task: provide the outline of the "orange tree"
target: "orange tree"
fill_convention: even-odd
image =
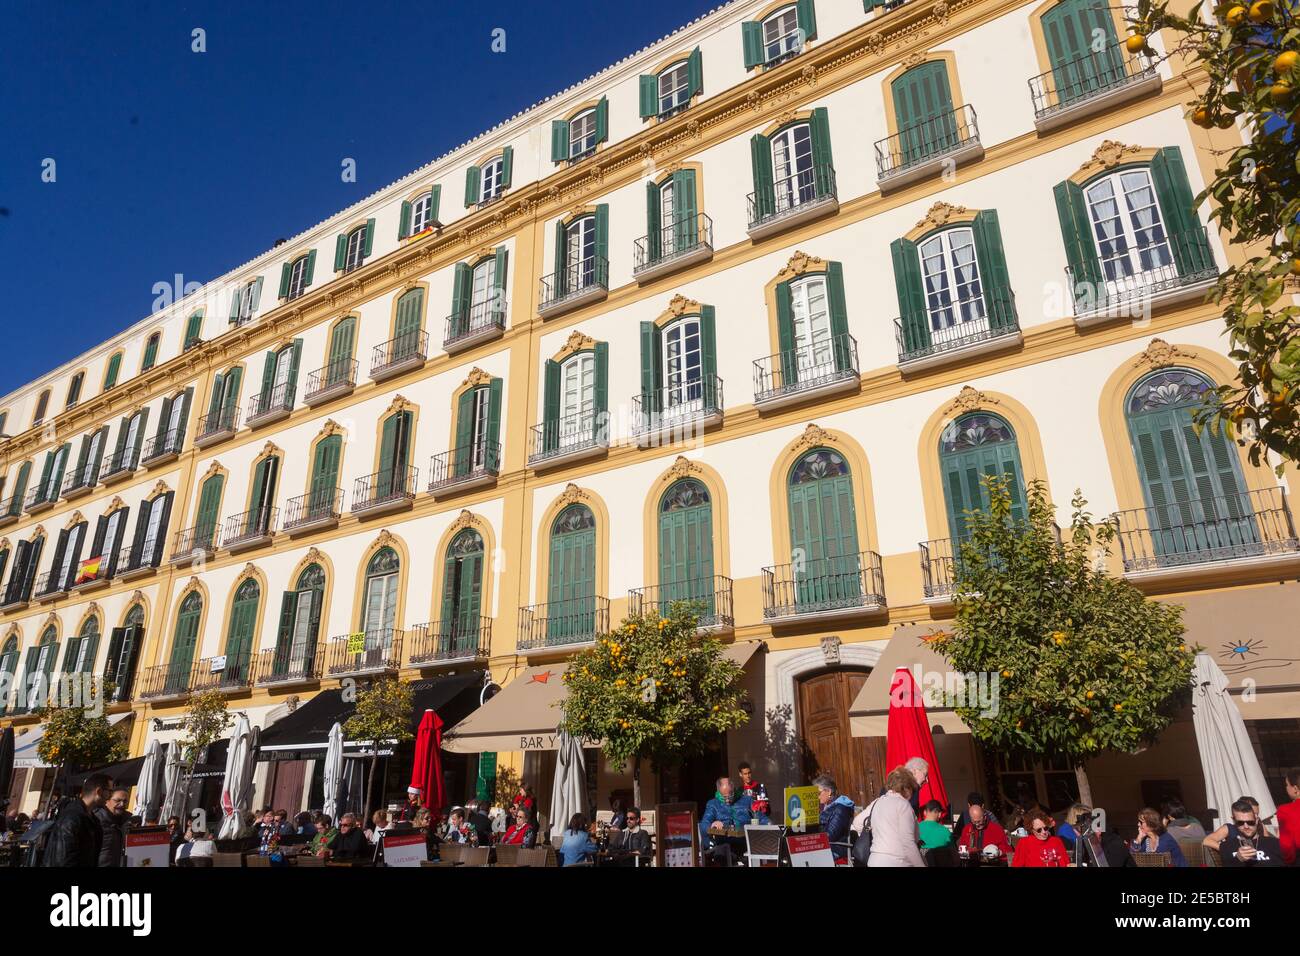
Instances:
[[[673,604],[666,617],[653,613],[627,618],[607,637],[574,655],[563,677],[567,691],[562,707],[561,729],[582,740],[603,741],[603,751],[614,762],[632,761],[634,774],[634,801],[640,806],[640,764],[647,759],[655,769],[674,766],[688,756],[702,753],[717,736],[748,721],[743,705],[742,667],[724,656],[722,645],[715,637],[697,635],[697,618],[690,603]]]
[[[60,769],[55,778],[62,780],[65,771],[75,772],[124,760],[129,756],[127,742],[120,728],[112,725],[99,706],[86,705],[46,706],[34,711],[43,724],[43,734],[37,745],[37,753],[43,762]],[[96,699],[101,703],[107,695],[99,695]]]
[[[1239,366],[1238,382],[1221,385],[1197,414],[1198,426],[1222,427],[1249,447],[1250,459],[1258,465],[1265,448],[1293,461],[1300,456],[1300,313],[1286,288],[1300,276],[1300,157],[1295,132],[1300,118],[1300,23],[1295,5],[1271,0],[1231,0],[1217,4],[1196,3],[1185,15],[1170,8],[1185,5],[1164,0],[1140,0],[1126,45],[1131,53],[1149,51],[1147,38],[1163,30],[1169,54],[1177,53],[1205,73],[1190,76],[1197,98],[1189,104],[1191,122],[1204,128],[1241,126],[1246,142],[1218,156],[1215,176],[1196,202],[1214,201],[1211,217],[1245,253],[1245,263],[1230,267],[1222,276],[1213,296],[1221,305],[1229,333],[1231,358]]]

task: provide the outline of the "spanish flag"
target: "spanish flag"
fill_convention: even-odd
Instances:
[[[102,556],[88,559],[81,562],[79,566],[79,572],[74,584],[82,584],[96,579],[99,574],[102,560]]]

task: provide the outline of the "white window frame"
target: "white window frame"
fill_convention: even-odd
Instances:
[[[430,227],[433,219],[432,212],[432,193],[431,191],[420,196],[412,203],[411,214],[410,235],[417,235]]]
[[[86,461],[83,467],[83,471],[80,477],[82,487],[89,487],[92,475],[95,475],[101,462],[104,433],[103,429],[99,429],[91,436],[88,448]]]
[[[495,271],[496,260],[493,255],[484,259],[474,266],[472,272],[470,313],[471,323],[489,314],[495,303],[496,280]]]
[[[558,443],[563,446],[580,442],[586,439],[590,433],[589,424],[595,413],[595,354],[586,350],[571,356],[562,364],[561,378]]]
[[[89,558],[111,559],[113,546],[117,536],[117,529],[121,522],[123,515],[127,513],[125,508],[118,508],[110,514],[106,523],[103,547],[107,549],[98,555],[88,555]]]
[[[566,267],[569,271],[569,276],[576,280],[567,288],[570,293],[586,288],[594,281],[596,238],[596,224],[595,217],[591,215],[584,215],[570,223],[566,228],[566,242],[567,246]]]
[[[596,108],[590,108],[575,115],[569,122],[569,160],[574,161],[588,155],[594,151],[597,145],[596,140]]]
[[[357,227],[349,233],[346,242],[344,269],[345,273],[350,272],[361,266],[364,261],[364,246],[366,226],[362,225]]]
[[[400,576],[399,571],[385,574],[368,576],[366,584],[363,627],[366,637],[366,650],[374,650],[378,647],[370,647],[372,635],[382,635],[382,647],[386,650],[391,644],[395,622],[395,617]],[[383,600],[377,607],[379,617],[378,626],[372,627],[371,599],[375,592],[371,589],[380,587],[379,597]]]
[[[824,274],[818,274],[805,277],[791,284],[791,319],[793,344],[795,353],[794,360],[801,375],[824,370],[833,363],[833,337],[827,285]]]
[[[788,209],[815,198],[815,167],[811,124],[804,122],[788,126],[772,137],[770,144],[772,159],[773,182],[776,211]]]
[[[1093,250],[1097,258],[1109,294],[1148,284],[1153,280],[1168,277],[1174,267],[1174,261],[1155,186],[1148,167],[1129,167],[1100,177],[1089,184],[1084,191]],[[1103,223],[1118,224],[1119,229],[1113,237],[1104,241],[1116,246],[1111,255],[1106,256],[1098,227]],[[1137,225],[1137,216],[1147,210],[1153,214],[1153,224],[1145,227]],[[1134,197],[1145,189],[1149,195],[1149,202],[1135,206]],[[1144,246],[1139,241],[1139,230],[1152,233],[1155,238]],[[1109,215],[1099,208],[1106,203],[1112,203],[1115,209]],[[1110,196],[1098,195],[1109,186]]]
[[[305,280],[308,255],[302,255],[292,263],[287,299],[292,300],[302,295],[306,288]]]
[[[253,318],[253,297],[256,287],[256,280],[245,284],[239,291],[239,311],[236,320],[237,325],[246,323]]]
[[[689,90],[689,65],[687,60],[682,60],[661,71],[657,77],[657,115],[661,118],[669,117],[689,105],[691,97]]]
[[[802,51],[803,39],[802,28],[798,21],[798,7],[792,4],[772,13],[761,22],[765,65],[771,65]]]
[[[663,413],[686,414],[703,410],[703,343],[701,318],[696,315],[682,317],[664,328],[661,334],[661,352],[660,357],[663,387]]]
[[[475,389],[472,405],[474,418],[471,431],[472,439],[472,458],[474,468],[484,467],[486,461],[488,434],[490,397],[491,389],[487,387],[480,387]]]
[[[481,168],[480,196],[479,203],[487,203],[499,197],[503,189],[504,157],[496,156]]]
[[[972,321],[986,320],[985,292],[983,277],[980,272],[974,233],[968,226],[939,231],[918,244],[918,253],[929,324],[932,331],[939,331]],[[957,251],[969,249],[970,260],[959,267],[973,272],[973,279],[962,280],[958,272]]]

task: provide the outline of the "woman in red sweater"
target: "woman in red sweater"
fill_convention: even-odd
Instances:
[[[1029,835],[1020,839],[1016,845],[1011,867],[1067,867],[1069,860],[1069,855],[1062,840],[1051,833],[1051,829],[1054,821],[1045,810],[1036,809],[1029,812],[1025,820]]]
[[[1300,769],[1293,769],[1285,775],[1286,791],[1292,802],[1278,807],[1276,817],[1280,831],[1279,835],[1282,849],[1283,859],[1286,865],[1296,865],[1298,852],[1300,848]]]

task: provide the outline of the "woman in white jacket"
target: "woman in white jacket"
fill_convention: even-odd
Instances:
[[[910,801],[917,782],[905,767],[901,766],[891,771],[885,781],[885,792],[870,805],[867,812],[871,830],[871,849],[868,866],[873,867],[924,867],[925,863],[919,848],[920,840],[916,815]]]

